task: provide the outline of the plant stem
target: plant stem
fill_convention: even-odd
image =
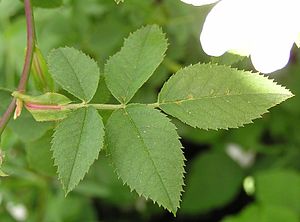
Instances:
[[[27,33],[27,47],[24,65],[23,64],[23,69],[21,77],[19,83],[18,87],[18,91],[22,92],[26,92],[26,87],[30,72],[31,68],[32,60],[34,52],[35,44],[35,33],[34,22],[34,18],[32,10],[31,0],[24,0],[24,6],[26,19]],[[16,99],[14,98],[10,104],[0,120],[0,136],[1,136],[16,107]]]
[[[34,20],[31,3],[31,0],[24,0],[27,29],[27,48],[26,53],[25,60],[21,77],[19,84],[18,89],[19,92],[23,92],[25,91],[31,68],[32,62],[35,46],[35,35]]]
[[[0,120],[0,136],[1,136],[5,128],[13,113],[15,109],[16,105],[16,99],[14,98],[11,102],[7,109]]]

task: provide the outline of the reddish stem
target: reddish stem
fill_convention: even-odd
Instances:
[[[18,91],[23,92],[25,92],[27,83],[31,68],[35,45],[35,35],[34,24],[34,20],[31,3],[31,0],[24,0],[24,6],[26,19],[27,33],[27,48],[26,53],[25,60],[21,77],[19,82]],[[14,98],[10,104],[0,120],[0,136],[1,136],[16,107],[16,99]]]
[[[32,9],[30,0],[24,0],[25,8],[25,12],[27,28],[27,48],[26,53],[25,60],[21,77],[18,88],[18,91],[23,92],[26,90],[27,81],[30,73],[35,46],[35,37],[34,22]]]
[[[26,108],[33,110],[61,110],[62,108],[62,106],[56,105],[49,105],[37,104],[31,103],[27,103],[25,104]]]

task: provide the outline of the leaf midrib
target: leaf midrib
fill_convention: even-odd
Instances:
[[[141,59],[142,52],[144,52],[144,50],[147,40],[148,42],[150,32],[152,29],[152,25],[147,32],[146,34],[146,38],[143,41],[140,48],[137,56],[135,62],[136,65],[134,67],[132,71],[132,73],[136,73],[136,69],[137,70],[141,67],[139,67]],[[130,99],[128,95],[130,90],[129,91],[130,87],[129,85],[128,85],[125,91],[126,91],[125,95],[125,99],[124,99],[123,103],[127,103]],[[131,82],[132,80],[132,78],[128,78],[130,79]],[[131,96],[132,97],[135,95]],[[129,77],[131,77],[130,75]],[[125,57],[126,59],[126,56]]]
[[[81,84],[81,82],[78,77],[77,74],[77,73],[74,69],[71,62],[70,62],[68,58],[61,49],[60,51],[59,49],[59,51],[62,55],[62,56],[66,61],[71,69],[73,74],[78,82],[79,87],[81,92],[84,97],[84,99],[88,100],[87,99],[87,96],[84,91],[84,89]],[[76,97],[78,96],[76,95],[75,95]]]
[[[147,154],[148,155],[155,170],[161,183],[164,190],[167,195],[168,199],[169,202],[172,207],[173,209],[174,207],[174,206],[172,202],[171,198],[168,191],[163,182],[163,180],[155,164],[154,160],[153,160],[149,151],[141,133],[140,133],[139,129],[134,122],[132,118],[131,118],[129,113],[128,113],[125,108],[124,111],[127,115],[129,120],[133,127],[136,131],[139,137],[138,137],[141,142],[143,145]],[[176,210],[176,205],[175,208]]]
[[[78,142],[76,146],[77,148],[75,155],[74,161],[73,161],[70,173],[68,177],[67,188],[68,186],[67,191],[68,191],[72,188],[68,187],[70,186],[70,182],[73,175],[75,163],[77,162],[78,153],[79,151],[79,147],[81,146],[82,134],[85,124],[87,114],[87,110],[84,110],[84,115],[81,128],[80,131],[82,133],[80,133]]]
[[[240,96],[244,96],[261,95],[279,95],[288,97],[292,97],[293,95],[294,94],[278,93],[246,93],[244,94],[235,94],[225,95],[209,96],[205,96],[197,98],[191,98],[175,100],[171,100],[162,102],[159,101],[159,105],[166,105],[176,103],[180,103],[192,101],[196,101],[206,99],[214,99],[230,97]]]

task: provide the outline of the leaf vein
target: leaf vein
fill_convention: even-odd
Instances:
[[[168,191],[167,190],[165,186],[162,178],[150,153],[144,140],[142,135],[139,130],[139,129],[136,125],[133,120],[130,116],[126,110],[125,108],[124,111],[127,115],[129,120],[133,127],[136,131],[139,137],[138,137],[142,144],[145,149],[146,152],[149,157],[154,168],[157,173],[159,179],[165,192],[167,195],[167,197],[171,206],[173,206],[173,204],[170,196]]]
[[[68,186],[67,190],[71,189],[70,188],[70,183],[74,170],[75,163],[77,162],[78,154],[80,145],[81,145],[82,138],[82,134],[85,124],[87,114],[87,110],[84,110],[84,115],[81,128],[78,142],[76,146],[77,147],[74,160],[72,164],[71,170],[67,180],[68,182],[67,181]]]

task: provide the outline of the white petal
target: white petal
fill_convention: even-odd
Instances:
[[[180,0],[185,3],[194,5],[195,6],[201,6],[214,3],[218,2],[220,0]]]
[[[206,18],[200,38],[203,50],[209,55],[214,56],[219,56],[229,50],[240,51],[245,52],[242,54],[248,54],[251,45],[249,42],[251,38],[250,33],[251,31],[248,30],[249,24],[249,18],[251,18],[253,11],[249,10],[248,1],[242,0],[222,0],[213,8]]]
[[[253,40],[251,54],[251,59],[255,69],[263,73],[270,73],[281,69],[287,65],[290,56],[290,52],[299,31],[297,22],[300,18],[297,12],[299,8],[299,1],[291,0],[279,1],[267,0],[261,1],[261,7],[257,14],[253,19],[252,23],[254,32],[259,33]]]
[[[293,45],[293,41],[289,41],[287,42],[281,42],[280,44],[276,43],[272,44],[266,44],[255,50],[251,53],[251,59],[255,69],[263,73],[270,73],[278,70],[281,69],[286,66],[289,60],[291,49]]]
[[[288,63],[291,47],[296,40],[300,30],[298,23],[300,19],[300,13],[298,13],[300,6],[300,0],[222,0],[213,8],[206,18],[200,38],[203,50],[209,55],[215,56],[219,56],[228,51],[242,52],[245,56],[251,54],[252,61],[256,69],[264,73],[269,73],[282,68]]]

